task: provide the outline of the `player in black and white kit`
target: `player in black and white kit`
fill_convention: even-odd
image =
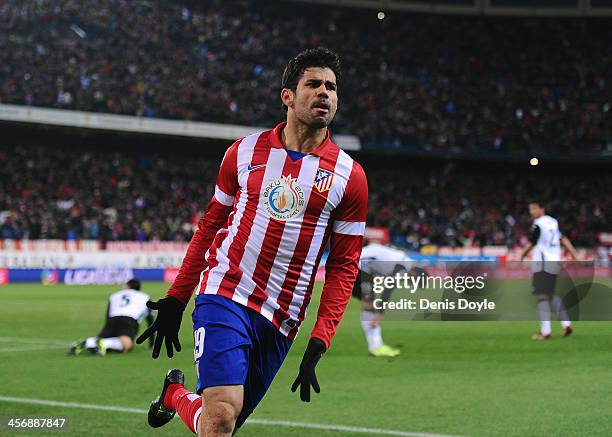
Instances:
[[[153,319],[151,311],[146,304],[150,300],[150,296],[140,290],[141,286],[140,281],[132,279],[126,283],[126,288],[116,292],[110,296],[106,316],[106,323],[97,337],[91,337],[79,340],[71,345],[68,351],[68,355],[77,355],[86,350],[97,355],[105,355],[107,351],[124,352],[129,352],[133,347],[135,337],[138,332],[139,324],[144,317],[147,321],[148,326],[152,325]],[[153,345],[153,339],[150,339],[149,345]]]
[[[361,318],[361,323],[368,345],[369,354],[376,357],[394,357],[400,354],[399,350],[383,343],[381,323],[383,311],[375,308],[374,304],[375,294],[373,288],[373,281],[375,276],[392,276],[397,273],[408,272],[412,266],[412,261],[403,250],[376,243],[366,244],[361,251],[358,276],[354,284],[352,295],[361,301],[362,305]],[[378,298],[387,302],[393,290],[387,288]]]
[[[561,234],[557,220],[551,216],[546,214],[543,206],[538,201],[529,202],[529,211],[534,221],[530,240],[521,257],[521,262],[531,251],[532,255],[533,285],[533,293],[537,299],[537,304],[540,320],[540,331],[531,337],[535,340],[551,339],[551,305],[555,308],[563,329],[562,336],[565,337],[571,334],[573,330],[569,317],[561,299],[555,292],[556,279],[560,270],[561,252],[561,246],[565,247],[573,259],[577,258],[576,251],[569,239]]]

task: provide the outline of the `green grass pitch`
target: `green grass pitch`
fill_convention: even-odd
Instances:
[[[268,393],[251,418],[262,420],[273,420],[464,436],[612,436],[612,417],[610,410],[612,355],[611,324],[602,322],[577,322],[574,336],[561,340],[558,323],[553,325],[555,339],[545,342],[532,342],[529,336],[538,329],[536,322],[385,322],[382,332],[387,343],[401,347],[402,355],[393,360],[369,358],[359,323],[359,303],[352,300],[331,348],[318,365],[317,372],[322,391],[310,404],[300,403],[298,395],[289,389],[295,375],[316,314],[317,299],[313,299],[307,320],[290,353]],[[173,358],[151,359],[149,348],[140,345],[130,354],[69,357],[64,354],[70,341],[97,333],[103,322],[107,296],[117,287],[101,286],[71,286],[7,285],[0,288],[0,396],[144,409],[158,392],[166,369],[178,367],[185,371],[188,387],[194,387],[194,377],[190,314],[192,303],[186,312],[181,331],[183,351]],[[0,416],[64,416],[68,418],[68,430],[54,435],[131,436],[190,435],[179,418],[157,431],[149,428],[144,414],[61,407],[0,400]],[[362,436],[367,434],[325,429],[313,429],[247,422],[238,436]],[[154,297],[162,296],[168,285],[161,283],[145,283],[143,289]],[[508,281],[508,287],[525,289],[526,300],[530,298],[528,281]],[[16,432],[0,429],[1,436],[41,435],[45,432]]]

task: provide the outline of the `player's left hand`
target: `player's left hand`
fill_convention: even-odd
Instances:
[[[300,399],[305,402],[310,402],[310,387],[312,387],[316,393],[320,393],[320,387],[315,372],[315,368],[322,355],[326,351],[326,347],[323,341],[317,338],[311,338],[305,352],[301,363],[299,372],[290,390],[294,393],[300,386]]]

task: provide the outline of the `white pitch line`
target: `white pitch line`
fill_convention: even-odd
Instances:
[[[146,414],[148,410],[133,408],[108,406],[89,404],[66,402],[46,400],[26,398],[10,397],[0,396],[0,401],[29,404],[42,405],[58,407],[73,408],[93,410],[112,411],[129,413]]]
[[[52,345],[47,346],[43,345],[36,346],[35,344],[31,346],[21,346],[14,347],[0,348],[0,353],[20,352],[24,352],[44,350],[57,349],[62,349],[66,346]]]
[[[38,345],[39,344],[43,344],[68,345],[69,341],[54,339],[28,338],[12,337],[0,337],[0,342],[11,343],[17,343],[34,344]]]
[[[374,428],[357,427],[340,425],[297,422],[283,421],[260,419],[247,419],[247,424],[301,428],[348,432],[366,434],[386,435],[404,437],[460,437],[449,435],[412,432]],[[14,397],[0,396],[0,401],[29,404],[41,405],[58,407],[108,411],[141,414],[146,414],[148,410],[136,408],[120,407],[89,404],[78,403]]]
[[[246,423],[275,426],[279,426],[314,429],[336,431],[343,431],[355,433],[398,436],[407,437],[459,437],[459,436],[425,433],[411,432],[374,428],[357,427],[340,425],[297,422],[282,421],[259,419],[247,419]]]

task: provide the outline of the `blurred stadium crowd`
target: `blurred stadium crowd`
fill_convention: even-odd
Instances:
[[[199,216],[212,196],[219,159],[152,152],[145,153],[51,148],[45,146],[0,147],[0,239],[40,238],[118,240],[166,240],[189,241]],[[385,164],[373,165],[366,166],[370,190],[368,225],[388,226],[394,242],[415,249],[428,244],[459,246],[505,245],[512,247],[524,243],[531,230],[526,201],[534,198],[541,199],[560,222],[561,230],[580,246],[596,247],[596,232],[607,231],[612,215],[612,175],[599,172],[587,176],[578,174],[529,176],[517,174],[511,170],[501,173],[495,170],[475,172],[458,164],[437,164],[431,168],[417,164],[408,171],[389,169]]]
[[[375,11],[263,0],[155,2],[116,0],[90,0],[86,6],[75,0],[7,0],[0,3],[0,102],[8,103],[167,118],[272,126],[283,116],[279,102],[280,74],[287,60],[303,48],[322,44],[337,50],[343,58],[345,74],[340,86],[341,101],[334,132],[358,135],[364,144],[437,150],[500,151],[598,152],[612,148],[612,68],[612,26],[604,19],[541,19],[444,16],[389,13],[384,20],[377,20]]]

